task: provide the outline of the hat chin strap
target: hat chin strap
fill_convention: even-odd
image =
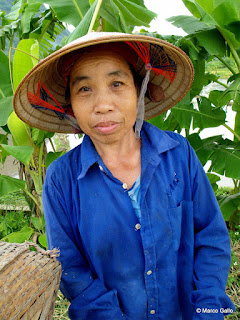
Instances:
[[[142,126],[143,125],[145,110],[145,104],[144,100],[148,85],[150,77],[151,65],[145,65],[146,70],[147,70],[141,86],[140,94],[138,99],[137,112],[137,117],[135,125],[135,135],[139,140]]]

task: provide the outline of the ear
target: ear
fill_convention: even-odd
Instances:
[[[152,83],[149,83],[148,86],[148,93],[151,101],[155,102],[159,102],[165,99],[165,95],[163,90],[161,86],[158,86]]]

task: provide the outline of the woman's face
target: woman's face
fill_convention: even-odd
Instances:
[[[121,56],[113,52],[99,50],[99,51],[83,54],[73,67],[70,76],[70,95],[72,108],[76,118],[83,132],[90,136],[93,142],[98,142],[106,144],[116,143],[129,136],[134,134],[133,130],[133,126],[136,120],[137,112],[137,91],[134,82],[133,76],[128,64]]]

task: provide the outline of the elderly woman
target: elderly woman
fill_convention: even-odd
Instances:
[[[210,184],[193,150],[183,137],[173,132],[164,132],[144,121],[166,111],[182,99],[189,89],[193,78],[193,69],[189,58],[178,48],[159,39],[138,35],[93,33],[71,43],[42,61],[27,75],[16,91],[14,102],[16,112],[25,121],[35,127],[49,131],[66,132],[76,131],[85,133],[83,143],[55,161],[48,168],[43,191],[43,202],[49,248],[59,247],[62,267],[61,290],[70,301],[69,315],[71,319],[92,320],[114,320],[127,319],[131,320],[162,319],[174,320],[221,319],[235,307],[224,292],[230,264],[230,250],[228,232]]]

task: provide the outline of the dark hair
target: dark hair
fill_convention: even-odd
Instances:
[[[142,82],[143,78],[139,75],[131,64],[127,61],[127,62],[132,74],[135,86],[137,90],[137,96],[139,96]],[[65,91],[65,99],[67,103],[70,103],[70,74],[67,79],[67,85]]]

